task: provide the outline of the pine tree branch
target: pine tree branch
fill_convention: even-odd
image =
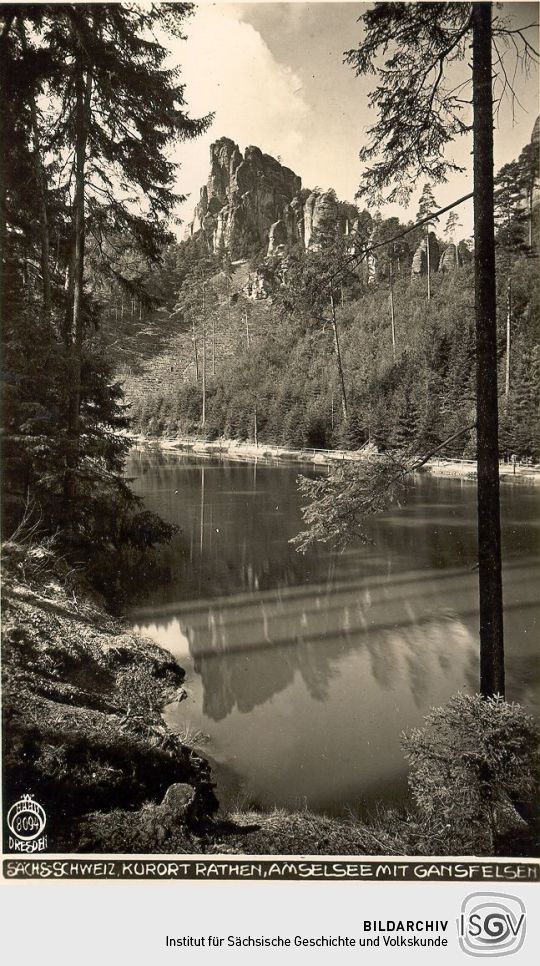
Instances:
[[[5,21],[1,36],[1,40],[4,40],[8,35],[15,17],[15,14],[12,12],[5,14]]]
[[[476,422],[474,422],[446,439],[421,459],[410,467],[410,471],[415,471],[424,465],[437,453],[442,449],[465,434],[476,428]]]

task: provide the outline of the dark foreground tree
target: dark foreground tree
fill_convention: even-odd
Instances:
[[[8,373],[4,399],[4,456],[7,526],[14,525],[30,503],[45,532],[60,531],[71,545],[91,549],[103,542],[141,542],[141,522],[145,530],[143,542],[151,542],[151,528],[159,540],[165,525],[146,516],[133,523],[137,502],[123,477],[123,462],[129,440],[117,432],[129,426],[120,389],[94,334],[102,313],[98,300],[91,294],[86,263],[87,240],[91,236],[97,265],[105,275],[107,252],[122,232],[145,259],[159,259],[178,197],[174,191],[175,166],[166,155],[172,141],[194,137],[203,130],[209,119],[194,120],[186,113],[182,87],[175,71],[166,67],[167,49],[156,35],[168,30],[179,37],[189,4],[159,4],[142,7],[127,4],[8,5],[0,15],[3,117],[0,164],[4,358]]]
[[[477,478],[480,639],[480,676],[481,690],[484,695],[505,694],[505,687],[499,469],[495,246],[493,143],[492,17],[491,4],[475,3],[472,8],[474,199],[476,357],[477,433]]]
[[[364,37],[359,47],[345,54],[357,74],[378,72],[379,82],[370,97],[379,119],[370,131],[370,141],[361,153],[361,159],[372,164],[366,170],[359,194],[366,194],[375,201],[405,199],[420,176],[442,182],[457,166],[445,158],[445,147],[457,136],[473,131],[474,169],[475,280],[478,495],[478,540],[480,607],[481,692],[486,696],[504,693],[504,672],[498,452],[498,397],[497,386],[493,178],[493,90],[492,45],[496,37],[503,37],[509,27],[498,19],[493,27],[491,3],[436,3],[421,4],[379,3],[363,15]],[[311,538],[353,537],[365,514],[381,508],[398,494],[409,472],[426,460],[426,456],[364,467],[324,481],[325,493],[305,482],[304,493],[311,500],[304,515],[310,529],[298,539],[301,547]],[[464,113],[470,103],[464,97],[466,81],[457,87],[446,80],[448,68],[465,57],[469,43],[473,54],[472,85],[473,127]],[[512,34],[513,41],[523,36],[515,29]],[[327,512],[332,501],[336,507],[334,514]],[[525,57],[530,55],[530,47],[525,40]]]

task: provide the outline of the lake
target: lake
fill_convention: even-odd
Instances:
[[[307,466],[240,462],[142,449],[132,451],[127,471],[146,506],[182,529],[160,556],[169,578],[138,601],[129,614],[133,626],[171,651],[185,669],[189,699],[166,709],[167,722],[178,731],[209,736],[203,750],[214,766],[220,800],[226,807],[304,806],[331,814],[370,812],[377,802],[403,804],[407,797],[406,768],[400,745],[400,733],[419,725],[430,707],[442,704],[459,689],[476,690],[479,674],[475,513],[476,487],[472,481],[417,476],[406,503],[370,520],[370,543],[354,545],[342,554],[320,546],[301,556],[288,542],[302,527],[296,480],[299,471],[312,475],[326,470]],[[538,534],[538,489],[529,484],[502,484],[507,696],[538,714],[539,679],[538,636],[540,565]]]

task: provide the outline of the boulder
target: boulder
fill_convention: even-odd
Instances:
[[[195,790],[192,785],[181,783],[176,783],[169,786],[159,807],[161,812],[166,813],[171,818],[178,821],[184,821],[194,801],[195,795]]]

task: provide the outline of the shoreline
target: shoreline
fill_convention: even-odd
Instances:
[[[421,812],[402,813],[382,807],[374,817],[332,817],[302,809],[241,810],[218,805],[211,757],[169,727],[164,716],[166,706],[185,697],[183,668],[163,646],[128,627],[125,620],[112,617],[99,595],[73,575],[63,560],[38,545],[23,546],[7,542],[5,546],[3,665],[6,772],[12,799],[31,790],[47,813],[49,848],[56,853],[172,854],[193,853],[248,855],[413,855],[457,854],[450,837],[443,847]],[[250,448],[236,444],[242,459]],[[165,449],[178,450],[178,441],[171,441]],[[199,455],[213,456],[215,446]],[[282,459],[294,451],[282,450]]]
[[[100,598],[85,585],[70,585],[66,564],[38,546],[4,543],[3,697],[5,778],[10,802],[30,791],[45,812],[47,833],[42,854],[129,854],[338,855],[417,854],[423,841],[421,824],[390,814],[368,823],[353,817],[333,818],[303,810],[272,809],[264,812],[219,808],[210,762],[198,748],[169,728],[164,718],[164,707],[185,697],[184,671],[170,652],[109,614]],[[5,854],[15,855],[10,844]]]
[[[173,437],[150,437],[138,434],[130,436],[134,446],[155,446],[162,450],[207,457],[218,457],[247,462],[258,461],[270,463],[292,462],[303,463],[319,466],[330,466],[345,462],[360,462],[375,455],[359,450],[336,450],[296,449],[261,443],[246,442],[225,438],[221,438],[211,441],[189,436]],[[456,478],[475,481],[477,477],[477,465],[475,460],[443,459],[434,459],[425,464],[418,473],[438,478]],[[499,477],[501,481],[508,482],[540,484],[540,465],[525,466],[520,464],[500,463]]]

